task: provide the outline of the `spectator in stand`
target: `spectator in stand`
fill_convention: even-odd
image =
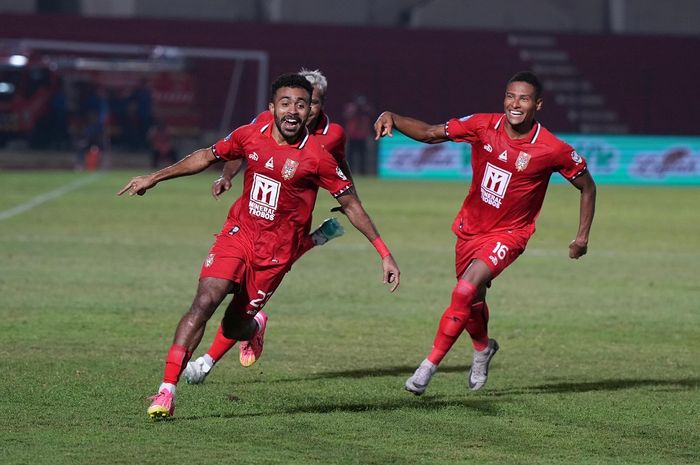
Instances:
[[[156,168],[161,165],[167,165],[174,164],[177,160],[177,153],[173,142],[171,129],[162,121],[158,121],[148,132],[148,138],[150,146],[152,159],[151,167]]]
[[[345,128],[347,139],[347,157],[351,166],[353,171],[362,174],[368,174],[374,171],[369,167],[368,141],[373,136],[371,114],[372,110],[365,96],[359,94],[354,100],[346,105],[344,112],[345,124]]]

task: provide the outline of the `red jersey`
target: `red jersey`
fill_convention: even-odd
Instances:
[[[319,185],[336,197],[348,190],[352,185],[339,168],[333,157],[329,155],[315,138],[311,137],[305,128],[301,140],[293,145],[278,145],[271,135],[272,128],[270,123],[253,123],[239,128],[212,146],[213,154],[224,160],[247,158],[247,166],[244,176],[243,193],[231,207],[228,214],[227,225],[232,224],[236,234],[240,233],[252,238],[255,245],[255,254],[259,259],[279,264],[290,263],[303,239],[309,233],[311,220]]]
[[[321,112],[315,130],[311,132],[319,141],[324,148],[335,158],[338,164],[345,160],[345,156],[346,136],[343,127],[336,123],[332,123],[325,112]],[[252,121],[257,122],[273,122],[273,114],[269,111],[263,111]]]
[[[557,172],[570,181],[585,172],[587,168],[585,160],[569,145],[558,139],[536,121],[532,130],[525,138],[511,139],[505,131],[505,114],[476,114],[459,119],[450,119],[445,126],[447,137],[456,142],[469,142],[472,147],[471,161],[473,173],[471,186],[453,225],[453,231],[459,236],[465,238],[471,235],[513,230],[521,230],[532,236],[535,230],[535,221],[542,206],[551,174]]]

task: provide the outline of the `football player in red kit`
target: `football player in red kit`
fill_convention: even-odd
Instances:
[[[575,260],[586,254],[595,207],[596,187],[583,158],[569,145],[556,138],[536,120],[536,112],[542,108],[542,84],[532,72],[518,72],[507,83],[504,101],[504,114],[475,114],[436,125],[384,111],[375,122],[376,139],[391,135],[394,129],[418,141],[434,144],[449,141],[471,143],[473,177],[469,191],[451,228],[457,237],[456,250],[456,282],[449,305],[442,315],[431,351],[405,384],[407,390],[417,395],[424,392],[443,358],[464,330],[470,335],[474,351],[472,364],[468,377],[468,387],[473,390],[481,389],[487,381],[489,363],[499,348],[498,342],[488,336],[489,311],[485,298],[490,283],[525,250],[526,244],[535,231],[535,222],[542,205],[551,174],[557,171],[580,191],[579,227],[575,238],[569,245],[569,256]]]
[[[331,121],[323,109],[328,85],[326,77],[318,70],[302,69],[298,74],[306,78],[313,87],[309,117],[307,121],[307,129],[335,159],[341,170],[349,180],[353,181],[351,171],[345,156],[345,132],[341,126]],[[185,379],[190,384],[202,384],[217,362],[236,344],[236,340],[225,338],[220,326],[206,353],[189,362],[184,372]],[[305,237],[299,251],[299,257],[315,246],[322,245],[328,241],[343,234],[344,230],[335,218],[328,218],[315,230]],[[225,161],[221,176],[212,185],[212,195],[218,200],[219,196],[231,188],[231,181],[243,165],[243,159]],[[249,367],[256,363],[261,354],[257,347],[252,342],[244,341],[239,344],[239,360],[242,366]],[[273,121],[273,114],[268,110],[259,114],[252,122],[256,123],[265,123]]]
[[[131,179],[117,194],[141,195],[161,181],[200,172],[218,160],[247,159],[243,193],[231,207],[223,227],[202,266],[197,292],[191,307],[181,318],[166,359],[163,380],[146,413],[153,418],[172,416],[175,408],[175,387],[191,355],[201,340],[207,323],[219,305],[229,293],[235,294],[226,310],[221,325],[224,336],[262,346],[266,317],[261,311],[297,258],[299,248],[310,229],[310,222],[319,187],[326,189],[336,198],[351,223],[375,246],[382,260],[383,282],[391,284],[392,292],[399,286],[399,268],[370,218],[351,189],[352,184],[342,172],[335,161],[309,133],[306,127],[313,89],[307,80],[297,74],[287,74],[276,79],[271,86],[269,110],[275,115],[272,123],[256,123],[240,127],[211,147],[197,150],[180,161],[157,172]]]

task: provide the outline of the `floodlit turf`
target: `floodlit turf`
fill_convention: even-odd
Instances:
[[[488,385],[476,394],[465,387],[471,351],[464,336],[447,357],[426,394],[418,398],[404,391],[402,384],[429,350],[439,316],[447,304],[453,283],[453,238],[448,228],[468,187],[463,183],[401,182],[358,179],[358,191],[402,269],[402,285],[393,296],[381,284],[379,257],[365,239],[342,218],[347,234],[302,258],[267,306],[270,317],[262,360],[247,370],[238,365],[237,347],[200,387],[180,383],[174,420],[154,422],[146,417],[147,396],[155,393],[176,323],[193,298],[198,270],[234,196],[215,202],[207,193],[215,172],[166,182],[141,198],[116,198],[115,193],[134,173],[108,174],[0,222],[0,464],[500,464],[697,464],[700,460],[700,188],[642,188],[599,186],[598,209],[588,256],[577,262],[566,257],[578,223],[578,192],[564,184],[553,185],[526,254],[496,280],[490,292],[491,332],[502,347],[492,363]],[[82,173],[46,172],[1,173],[0,178],[0,213],[89,175]],[[321,192],[314,223],[328,216],[335,200]],[[216,315],[196,355],[200,355],[214,334]]]

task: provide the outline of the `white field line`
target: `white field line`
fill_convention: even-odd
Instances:
[[[89,176],[82,178],[53,190],[39,195],[28,201],[10,209],[2,211],[0,211],[0,221],[4,220],[25,212],[37,206],[75,190],[95,181],[103,176],[103,173],[96,173]]]

